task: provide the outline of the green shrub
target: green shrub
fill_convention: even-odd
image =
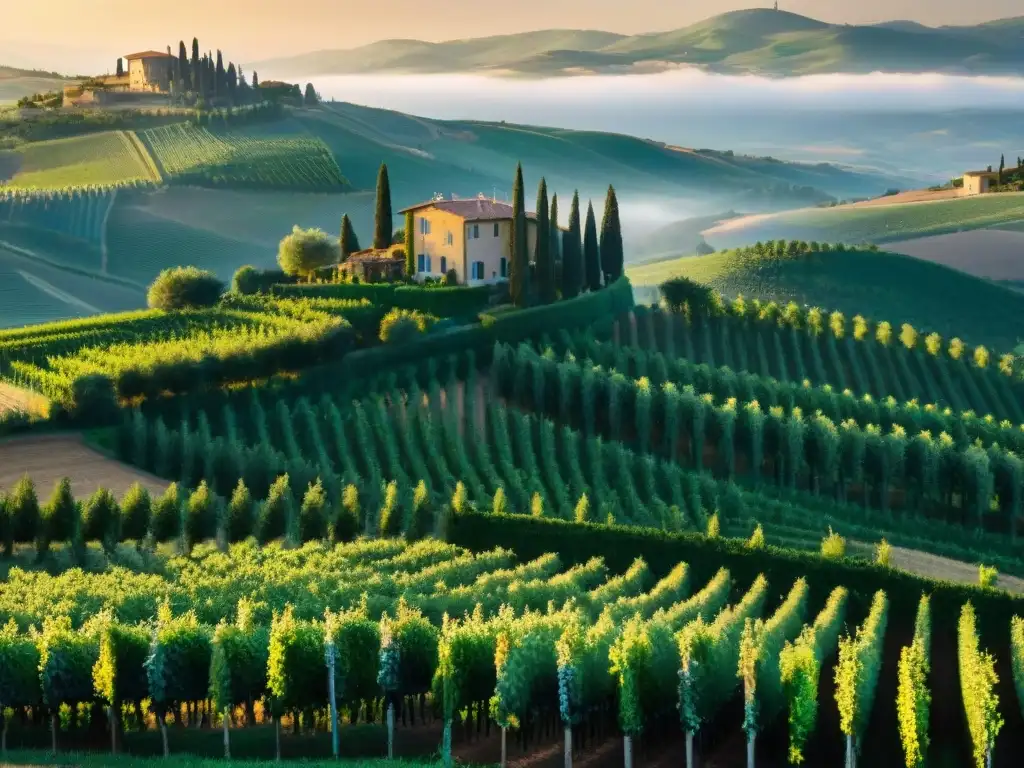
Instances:
[[[171,483],[165,491],[155,502],[153,506],[152,527],[152,534],[155,542],[162,543],[177,539],[181,535],[182,527],[181,503],[178,483]]]
[[[258,538],[261,544],[265,544],[276,539],[285,537],[289,527],[289,522],[294,515],[294,501],[291,493],[289,476],[285,474],[277,478],[270,488],[268,495],[261,505],[258,526]]]
[[[229,543],[234,543],[242,541],[252,535],[254,528],[253,499],[243,479],[239,479],[230,499],[227,510],[227,538]]]
[[[73,495],[69,479],[63,478],[56,483],[49,501],[41,508],[41,518],[37,540],[37,550],[40,557],[46,553],[53,542],[70,542],[78,537],[80,522],[80,512]]]
[[[318,477],[315,483],[309,485],[304,495],[299,513],[300,521],[300,537],[303,542],[326,539],[328,534],[327,501],[322,482]]]
[[[236,293],[243,295],[251,295],[259,292],[263,289],[264,283],[261,273],[257,269],[250,265],[245,265],[236,270],[232,278],[231,290]]]
[[[875,561],[879,566],[886,567],[890,567],[891,559],[891,552],[892,548],[890,544],[883,538],[876,547],[875,554]]]
[[[384,316],[380,324],[379,338],[382,343],[399,345],[409,343],[425,332],[436,319],[415,310],[393,309]]]
[[[755,530],[747,542],[747,546],[752,549],[763,549],[766,543],[763,528],[759,523]]]
[[[277,259],[282,270],[288,275],[309,277],[318,269],[337,262],[340,256],[338,245],[321,229],[305,229],[295,226],[291,234],[287,235],[280,243]]]
[[[149,288],[147,295],[147,303],[150,308],[169,311],[210,307],[215,306],[224,290],[224,284],[211,272],[193,266],[169,268],[161,271]]]
[[[204,479],[200,484],[190,495],[186,503],[184,525],[186,554],[190,552],[195,545],[215,537],[217,526],[217,500]]]
[[[147,489],[139,483],[134,483],[125,494],[121,502],[122,526],[122,538],[126,540],[143,541],[149,532],[152,519],[152,500]]]
[[[992,566],[979,565],[979,585],[984,588],[992,588],[996,586],[998,579],[998,569]]]
[[[832,531],[830,526],[828,535],[822,540],[821,549],[821,556],[830,559],[837,559],[845,556],[846,548],[846,543],[844,538],[838,534]]]
[[[358,534],[361,514],[358,488],[353,484],[349,484],[343,489],[341,504],[330,531],[330,538],[332,542],[336,543],[353,541]]]
[[[31,543],[35,541],[39,530],[40,522],[40,509],[34,483],[28,475],[24,475],[17,482],[7,498],[7,510],[11,525],[13,541],[19,543]]]
[[[98,488],[83,505],[82,514],[82,529],[84,541],[100,541],[105,551],[112,552],[116,544],[120,539],[121,512],[116,499],[111,491],[105,488]]]

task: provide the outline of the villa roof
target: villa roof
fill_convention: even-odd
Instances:
[[[512,216],[512,205],[506,202],[485,198],[471,198],[469,199],[439,200],[426,201],[403,209],[398,212],[403,213],[432,207],[455,215],[467,221],[480,220],[496,221],[501,220],[510,220]],[[530,219],[535,219],[537,214],[528,212],[526,216]]]
[[[124,58],[129,61],[140,59],[163,58],[174,58],[174,56],[165,52],[151,51],[135,53],[125,56]]]
[[[998,176],[999,171],[993,170],[980,170],[978,171],[967,171],[962,175],[967,176]]]
[[[360,251],[354,252],[348,257],[347,263],[358,262],[373,262],[384,263],[400,261],[404,263],[404,256],[400,257],[394,255],[396,250],[404,246],[398,245],[383,249],[368,248]]]

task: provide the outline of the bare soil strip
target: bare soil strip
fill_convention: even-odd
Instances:
[[[134,482],[139,482],[152,493],[162,493],[169,483],[164,480],[117,461],[87,446],[80,434],[72,433],[12,438],[0,442],[0,490],[9,490],[25,473],[30,476],[40,497],[45,500],[53,486],[64,477],[69,478],[75,498],[85,499],[100,487],[107,488],[120,498]]]

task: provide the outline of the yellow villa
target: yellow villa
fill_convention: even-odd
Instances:
[[[442,277],[453,268],[460,284],[483,285],[507,280],[511,248],[512,204],[480,196],[476,198],[447,200],[439,198],[403,209],[400,213],[413,214],[413,238],[416,269],[415,279],[421,282],[426,279]],[[528,249],[533,255],[537,230],[535,213],[527,213]]]

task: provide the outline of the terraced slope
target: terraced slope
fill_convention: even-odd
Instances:
[[[140,182],[158,183],[161,179],[147,152],[132,132],[122,131],[108,131],[78,137],[25,144],[12,151],[17,157],[17,171],[7,180],[7,185],[16,189],[62,189],[71,187],[119,185]]]

